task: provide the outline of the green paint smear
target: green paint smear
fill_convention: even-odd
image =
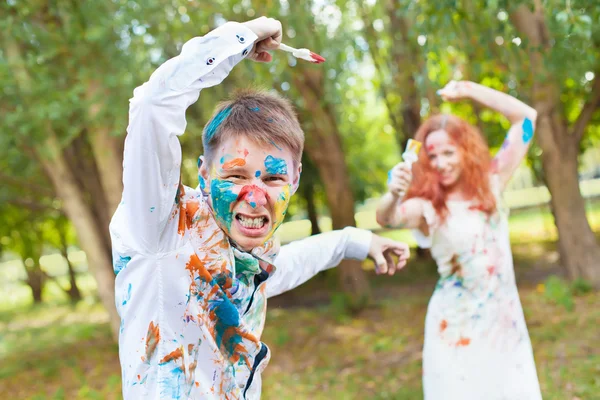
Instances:
[[[233,217],[232,209],[231,205],[237,200],[238,195],[230,190],[234,185],[233,183],[215,178],[211,180],[211,188],[212,204],[217,220],[229,231],[232,223]]]

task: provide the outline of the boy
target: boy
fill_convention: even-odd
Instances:
[[[180,184],[181,149],[177,136],[183,134],[186,126],[185,110],[198,99],[200,90],[220,83],[234,66],[245,57],[261,62],[271,61],[269,50],[276,49],[281,40],[281,23],[264,17],[243,24],[228,23],[202,37],[194,38],[185,44],[181,54],[158,68],[147,83],[136,89],[130,103],[130,118],[124,156],[123,198],[110,224],[115,263],[117,304],[122,320],[119,345],[124,399],[198,399],[202,398],[259,399],[261,385],[260,374],[270,359],[269,349],[260,340],[265,318],[267,298],[298,286],[320,271],[334,266],[344,258],[364,259],[368,255],[375,259],[379,272],[392,272],[404,266],[408,257],[408,246],[351,227],[283,246],[278,256],[278,245],[271,237],[283,220],[290,197],[297,188],[300,176],[303,133],[289,102],[275,95],[262,92],[245,92],[220,105],[203,132],[204,155],[199,162],[200,191]],[[391,254],[400,256],[395,266]]]

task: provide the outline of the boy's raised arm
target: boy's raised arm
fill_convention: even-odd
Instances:
[[[235,65],[251,52],[257,36],[250,28],[241,23],[229,22],[202,37],[193,38],[184,45],[180,55],[167,61],[154,72],[148,82],[134,90],[134,96],[130,101],[129,122],[125,144],[123,179],[124,186],[122,199],[111,224],[111,230],[121,237],[126,246],[145,252],[164,251],[159,242],[170,215],[176,205],[176,198],[180,180],[181,150],[178,136],[184,133],[187,124],[185,116],[186,109],[198,99],[201,90],[221,83]]]

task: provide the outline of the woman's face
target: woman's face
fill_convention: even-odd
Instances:
[[[437,171],[439,175],[440,183],[445,187],[452,187],[457,183],[461,175],[462,169],[462,157],[460,149],[456,145],[445,130],[438,130],[430,133],[425,140],[425,149],[430,161],[430,165]]]

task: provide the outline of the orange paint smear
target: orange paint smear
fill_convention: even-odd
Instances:
[[[141,357],[143,361],[149,361],[156,350],[158,343],[160,340],[160,333],[158,325],[156,325],[151,321],[149,325],[146,340],[145,357]]]
[[[222,167],[224,169],[231,169],[231,168],[244,166],[246,163],[245,159],[241,158],[236,158],[234,159],[233,159],[224,163]]]
[[[464,346],[468,346],[470,343],[470,339],[468,338],[461,337],[456,344],[457,347]]]
[[[448,324],[446,320],[442,320],[440,324],[440,332],[442,332],[447,328]]]
[[[160,363],[164,363],[181,358],[183,357],[183,353],[181,347],[176,349],[175,350],[165,356],[160,362]]]
[[[212,282],[212,277],[196,254],[195,253],[190,256],[190,260],[186,265],[186,269],[189,270],[193,278],[194,273],[196,273],[207,282]]]

